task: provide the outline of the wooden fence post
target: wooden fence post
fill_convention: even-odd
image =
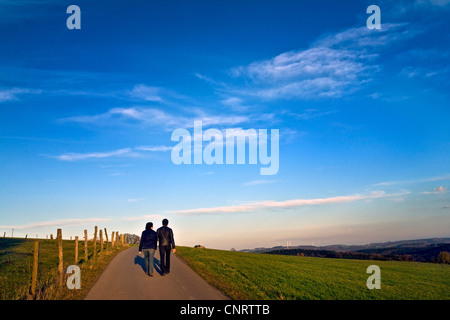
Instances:
[[[99,227],[95,226],[94,239],[94,257],[93,255],[94,259],[96,256],[96,246],[97,236],[98,228]]]
[[[108,241],[108,237],[107,230],[108,229],[104,228],[106,240],[106,249],[107,251],[109,246]]]
[[[111,235],[111,246],[113,249],[115,244],[114,241],[114,230]]]
[[[32,271],[32,278],[30,292],[31,290],[31,295],[32,295],[34,299],[36,295],[36,290],[37,278],[38,268],[39,252],[40,246],[39,241],[35,241],[34,250],[33,270]]]
[[[84,230],[85,240],[84,244],[85,260],[84,262],[86,263],[88,260],[88,237],[87,230]]]
[[[78,265],[78,236],[75,236],[75,265]]]
[[[100,242],[100,252],[104,251],[103,250],[103,233],[102,229],[99,230]]]
[[[62,238],[62,231],[61,229],[57,229],[57,240],[58,250],[59,262],[58,267],[59,283],[62,287],[63,281],[63,274],[64,276],[63,267],[63,257]]]
[[[117,245],[120,245],[120,241],[118,231],[116,231],[116,239]]]

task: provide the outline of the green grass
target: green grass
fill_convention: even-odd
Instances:
[[[387,299],[401,300],[420,299],[446,300],[450,299],[450,267],[437,264],[407,262],[339,259],[306,257],[260,254],[182,247],[177,247],[177,254],[182,258],[199,274],[207,281],[232,299],[273,300],[315,300],[319,299],[360,300]],[[366,273],[368,265],[378,265],[381,270],[381,289],[369,290],[365,284],[370,274]]]
[[[34,239],[4,238],[0,238],[0,300],[41,299],[51,300],[58,299],[83,299],[98,277],[115,255],[127,246],[116,248],[113,250],[105,250],[106,246],[104,246],[104,251],[100,253],[100,243],[97,244],[97,255],[94,261],[93,256],[94,251],[93,242],[88,242],[88,261],[84,261],[84,241],[79,241],[78,256],[78,265],[81,271],[81,290],[69,290],[65,284],[61,287],[58,284],[57,270],[59,261],[58,256],[57,241],[39,239],[40,243],[40,249],[38,269],[37,293],[35,298],[29,294],[33,264]],[[63,240],[63,250],[64,272],[66,271],[68,266],[75,264],[75,241]]]

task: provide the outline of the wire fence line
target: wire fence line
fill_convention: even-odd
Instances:
[[[15,237],[6,237],[5,233],[0,239],[0,300],[31,299],[40,299],[55,298],[61,290],[66,289],[66,281],[68,277],[67,271],[69,266],[79,266],[83,268],[93,268],[97,262],[107,253],[112,253],[117,248],[123,248],[127,242],[127,235],[116,231],[109,233],[106,228],[100,230],[96,225],[93,236],[88,237],[88,231],[84,229],[84,237],[75,236],[63,240],[62,229],[57,229],[56,236],[50,235],[45,238],[31,238],[26,235],[20,238],[15,233]]]

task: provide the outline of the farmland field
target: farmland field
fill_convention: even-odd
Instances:
[[[177,254],[181,257],[199,274],[211,284],[233,299],[270,300],[328,300],[332,299],[347,300],[371,300],[375,299],[390,300],[402,300],[421,299],[446,300],[450,299],[450,266],[437,264],[390,261],[356,260],[289,256],[248,253],[199,248],[177,247]],[[381,268],[381,289],[369,290],[366,285],[366,281],[371,274],[366,274],[367,266],[376,265]]]

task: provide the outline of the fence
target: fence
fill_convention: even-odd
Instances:
[[[95,226],[93,239],[89,240],[87,230],[84,230],[84,259],[82,263],[92,262],[95,263],[98,257],[105,253],[110,251],[115,248],[124,246],[126,242],[126,235],[122,234],[119,235],[118,231],[113,231],[111,234],[111,242],[108,241],[108,236],[107,229],[104,227],[104,235],[102,230],[98,230],[98,226]],[[57,229],[57,235],[56,239],[58,256],[57,281],[57,285],[61,288],[65,285],[64,280],[66,275],[64,271],[64,255],[63,248],[62,229]],[[37,281],[39,272],[38,268],[39,264],[40,248],[40,240],[36,240],[34,244],[33,262],[31,282],[29,292],[32,299],[35,299],[37,294],[36,289]],[[75,239],[69,241],[74,241],[75,253],[73,259],[74,265],[79,265],[80,261],[78,256],[79,240],[77,235]],[[89,256],[88,249],[88,243],[93,242],[93,252],[91,256]],[[50,235],[50,240],[53,240],[53,235]],[[106,238],[106,242],[104,241],[103,234]],[[97,250],[97,244],[99,244],[99,250]]]

